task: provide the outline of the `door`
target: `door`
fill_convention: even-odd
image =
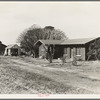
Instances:
[[[14,56],[18,56],[18,49],[13,48],[12,50],[11,48],[11,55]]]

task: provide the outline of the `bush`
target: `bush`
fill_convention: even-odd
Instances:
[[[67,54],[64,54],[62,58],[62,62],[65,63],[66,63],[66,58],[67,60],[68,56]]]
[[[98,60],[100,60],[100,52],[98,55]]]

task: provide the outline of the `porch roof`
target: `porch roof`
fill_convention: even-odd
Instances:
[[[45,44],[54,44],[54,45],[78,45],[78,44],[86,44],[86,43],[90,42],[98,38],[80,38],[80,39],[67,39],[67,40],[39,40],[35,43],[35,45],[40,42],[45,45]],[[99,38],[99,37],[98,37]]]
[[[62,45],[70,45],[81,44],[85,44],[98,38],[81,38],[79,39],[71,39],[65,40],[65,41],[60,44]]]
[[[33,45],[35,45],[40,42],[45,45],[46,44],[52,44],[55,45],[53,44],[59,45],[65,40],[39,40]]]
[[[6,47],[6,48],[10,49],[11,48],[16,47],[14,46],[20,47],[16,44],[11,44]]]

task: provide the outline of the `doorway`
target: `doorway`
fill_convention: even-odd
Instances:
[[[14,56],[18,56],[18,49],[14,49],[16,48],[12,49],[11,50],[11,55]]]

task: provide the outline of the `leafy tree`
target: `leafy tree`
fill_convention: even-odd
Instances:
[[[88,60],[91,58],[100,60],[100,39],[96,39],[98,40],[95,40],[95,42],[91,43],[89,47],[89,52],[87,53],[88,57]]]

